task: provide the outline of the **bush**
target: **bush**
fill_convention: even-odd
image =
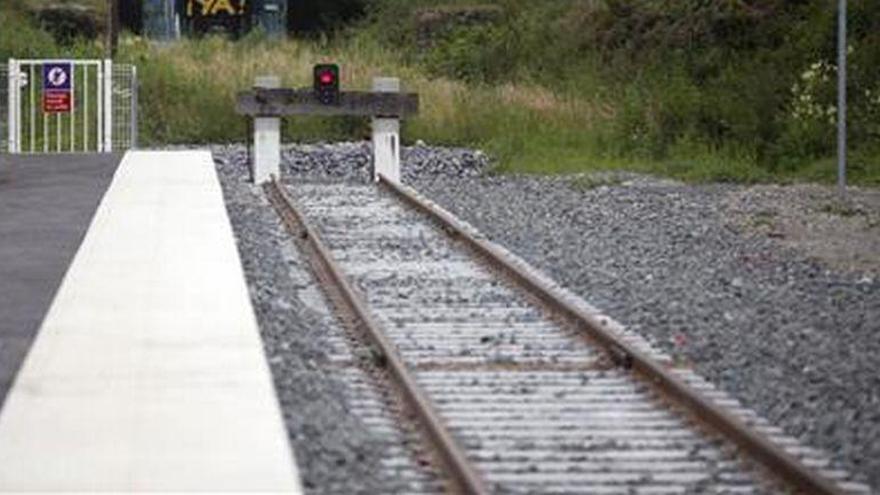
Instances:
[[[153,46],[140,38],[128,38],[121,45],[118,59],[139,66],[142,140],[146,144],[244,142],[248,137],[248,119],[235,113],[236,93],[250,88],[256,76],[270,74],[281,75],[286,86],[307,86],[311,65],[325,59],[314,43],[293,41],[271,41],[254,34],[239,42],[213,37],[183,41],[167,46]],[[285,140],[350,139],[363,130],[349,120],[313,118],[297,118],[286,121],[283,131]]]
[[[51,35],[46,32],[35,27],[28,16],[17,9],[0,9],[0,26],[5,26],[0,31],[0,62],[4,62],[10,58],[27,58],[51,56],[58,53],[59,49]],[[6,26],[16,26],[16,29],[10,29]]]
[[[595,149],[605,158],[665,161],[687,149],[699,149],[701,154],[721,154],[718,163],[747,161],[773,175],[794,173],[834,154],[836,107],[836,7],[823,0],[758,0],[747,2],[706,2],[702,0],[542,0],[495,0],[506,12],[501,22],[449,30],[427,49],[410,49],[406,59],[422,65],[432,76],[458,79],[470,84],[538,84],[562,95],[593,101],[596,106],[611,106],[602,124],[591,128]],[[850,0],[850,143],[858,156],[870,156],[880,136],[880,1]],[[428,2],[421,0],[376,0],[372,13],[373,29],[384,41],[414,48],[414,23],[400,22]],[[827,74],[803,79],[813,66],[821,67]],[[880,174],[880,165],[874,159],[873,173]]]
[[[286,86],[308,86],[312,63],[334,61],[342,64],[344,88],[368,88],[373,75],[396,75],[422,96],[422,114],[404,123],[404,139],[483,147],[495,155],[502,171],[569,172],[622,166],[697,180],[719,179],[749,181],[796,177],[833,180],[836,112],[835,10],[824,1],[753,0],[749,2],[707,2],[700,0],[491,0],[489,21],[465,22],[437,31],[432,43],[420,44],[416,10],[426,6],[442,10],[431,0],[372,0],[367,22],[338,36],[308,41],[271,41],[255,33],[235,42],[210,37],[166,45],[151,45],[140,38],[124,37],[118,60],[140,66],[142,143],[152,144],[242,141],[246,136],[246,120],[233,112],[236,93],[250,86],[256,74],[282,74]],[[851,177],[866,184],[880,181],[880,1],[851,0],[850,105]],[[79,39],[70,46],[59,46],[12,1],[0,9],[0,25],[16,25],[16,30],[0,29],[0,57],[101,56],[100,45]],[[284,123],[285,140],[361,139],[369,133],[367,119],[294,118]],[[460,6],[473,3],[463,0],[443,3]]]

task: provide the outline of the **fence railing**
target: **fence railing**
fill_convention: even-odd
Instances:
[[[139,89],[136,66],[125,64],[114,64],[112,70],[112,106],[113,112],[111,121],[112,125],[112,150],[117,151],[138,148],[138,95]]]
[[[5,94],[0,95],[0,104],[5,112],[0,113],[0,119],[5,121],[1,139],[5,138],[1,150],[12,153],[105,152],[129,150],[137,145],[137,73],[134,65],[116,64],[109,60],[86,60],[10,59],[0,73]],[[51,87],[51,82],[58,82],[63,98],[58,99],[58,90]]]
[[[9,133],[8,129],[9,113],[8,109],[9,91],[8,65],[4,64],[0,64],[0,153],[4,153],[8,152],[8,141]]]

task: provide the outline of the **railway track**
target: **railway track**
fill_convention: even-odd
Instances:
[[[290,187],[275,181],[266,186],[268,196],[291,232],[303,240],[315,272],[344,322],[370,340],[384,365],[391,382],[431,448],[449,489],[466,493],[867,493],[869,489],[834,467],[822,454],[799,444],[688,370],[678,367],[666,356],[516,259],[410,189],[386,182],[381,185],[299,184]]]

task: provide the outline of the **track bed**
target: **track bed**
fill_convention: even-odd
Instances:
[[[660,392],[588,339],[576,328],[487,264],[448,232],[380,186],[312,183],[285,186],[303,224],[309,224],[324,243],[328,256],[357,292],[370,316],[387,338],[437,415],[489,491],[508,493],[768,493],[785,489],[773,476],[689,412],[671,406]],[[699,392],[768,437],[823,477],[837,481],[840,490],[866,492],[865,486],[850,481],[847,473],[830,469],[828,461],[819,453],[801,446],[694,375],[651,349],[644,340],[621,329],[618,336],[668,369]]]

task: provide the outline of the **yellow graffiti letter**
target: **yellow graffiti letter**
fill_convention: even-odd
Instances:
[[[225,11],[231,15],[235,15],[236,12],[229,0],[216,0],[211,10],[211,14],[213,15],[217,13],[221,10]]]
[[[188,0],[187,5],[187,16],[192,17],[194,13],[194,9],[195,5],[199,5],[199,15],[203,16],[207,14],[208,9],[210,0]]]

